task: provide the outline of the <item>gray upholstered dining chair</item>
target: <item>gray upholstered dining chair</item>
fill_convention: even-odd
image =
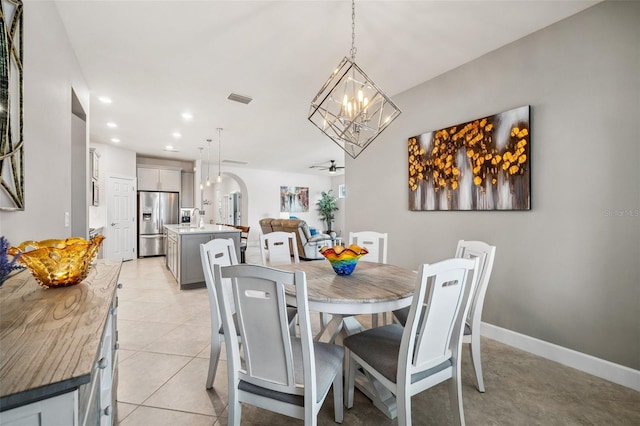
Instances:
[[[464,320],[470,307],[469,299],[477,282],[474,272],[478,267],[478,260],[453,258],[429,265],[422,265],[405,327],[395,323],[367,330],[350,336],[344,339],[347,356],[345,404],[350,409],[353,405],[355,375],[358,365],[396,397],[398,425],[411,425],[411,397],[444,381],[449,381],[449,395],[455,423],[463,426],[464,418],[460,372],[460,358]]]
[[[341,423],[343,419],[343,388],[342,377],[344,348],[328,343],[314,342],[310,324],[306,279],[304,272],[288,272],[258,265],[243,264],[223,267],[214,265],[215,288],[221,296],[218,300],[222,316],[227,353],[229,402],[228,409],[228,425],[240,425],[242,404],[248,404],[304,420],[305,425],[317,425],[317,415],[331,387],[333,387],[335,421]],[[285,286],[294,286],[300,326],[300,338],[288,334]],[[233,338],[239,331],[243,343],[244,365],[240,360],[239,349]],[[236,308],[238,330],[232,316],[234,304]]]
[[[213,387],[223,339],[223,328],[218,307],[218,296],[214,286],[213,269],[213,265],[217,265],[226,266],[238,264],[235,247],[233,239],[213,239],[205,244],[200,244],[200,252],[202,265],[208,294],[210,309],[211,334],[210,355],[206,385],[207,390]],[[295,334],[295,323],[296,309],[291,306],[288,310],[288,316],[290,331]]]
[[[260,235],[260,245],[262,261],[263,265],[275,266],[283,264],[300,263],[295,234],[290,232],[275,231],[270,233]]]
[[[478,279],[478,284],[472,297],[469,312],[465,320],[465,325],[463,343],[469,344],[472,362],[476,378],[476,386],[479,392],[485,392],[485,388],[483,378],[481,358],[480,335],[481,319],[484,301],[495,258],[496,247],[481,241],[471,241],[459,240],[457,246],[455,257],[460,258],[479,258]],[[404,325],[409,311],[408,307],[393,312],[395,318],[400,324]]]

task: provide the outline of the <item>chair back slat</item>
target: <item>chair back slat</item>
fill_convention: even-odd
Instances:
[[[469,275],[477,266],[477,260],[465,259],[450,259],[434,264],[422,266],[418,286],[414,295],[406,325],[403,334],[401,350],[405,350],[400,357],[406,359],[408,375],[434,367],[451,358],[456,349],[454,345],[461,344],[462,321],[469,295],[475,283],[473,279],[469,279]],[[418,321],[422,316],[424,321]]]
[[[360,261],[365,261],[387,264],[387,244],[388,234],[372,231],[361,231],[359,232],[349,232],[349,245],[354,244],[367,249],[368,253],[360,258]]]

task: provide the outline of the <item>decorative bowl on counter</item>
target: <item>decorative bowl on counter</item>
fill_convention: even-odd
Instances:
[[[8,253],[13,256],[19,255],[18,261],[27,266],[40,285],[45,288],[71,286],[79,283],[87,277],[91,264],[104,238],[102,235],[98,235],[89,240],[77,237],[73,237],[66,239],[54,239],[39,241],[25,241],[17,247],[10,247]]]
[[[350,275],[355,268],[359,259],[369,252],[364,248],[353,244],[346,248],[340,245],[330,248],[324,246],[320,249],[320,253],[329,261],[337,275]]]

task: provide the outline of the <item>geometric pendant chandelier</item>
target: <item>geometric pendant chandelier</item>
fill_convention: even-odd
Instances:
[[[352,0],[352,37],[351,58],[344,58],[312,101],[308,119],[354,159],[396,118],[400,115],[401,111],[391,100],[362,70],[355,62],[355,2]]]

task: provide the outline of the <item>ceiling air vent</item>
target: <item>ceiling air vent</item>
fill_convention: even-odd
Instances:
[[[245,165],[249,163],[245,161],[231,160],[222,160],[222,163],[233,164],[241,165]]]
[[[250,97],[237,94],[233,93],[231,93],[228,97],[228,99],[234,101],[239,102],[245,104],[249,104],[253,99]]]

